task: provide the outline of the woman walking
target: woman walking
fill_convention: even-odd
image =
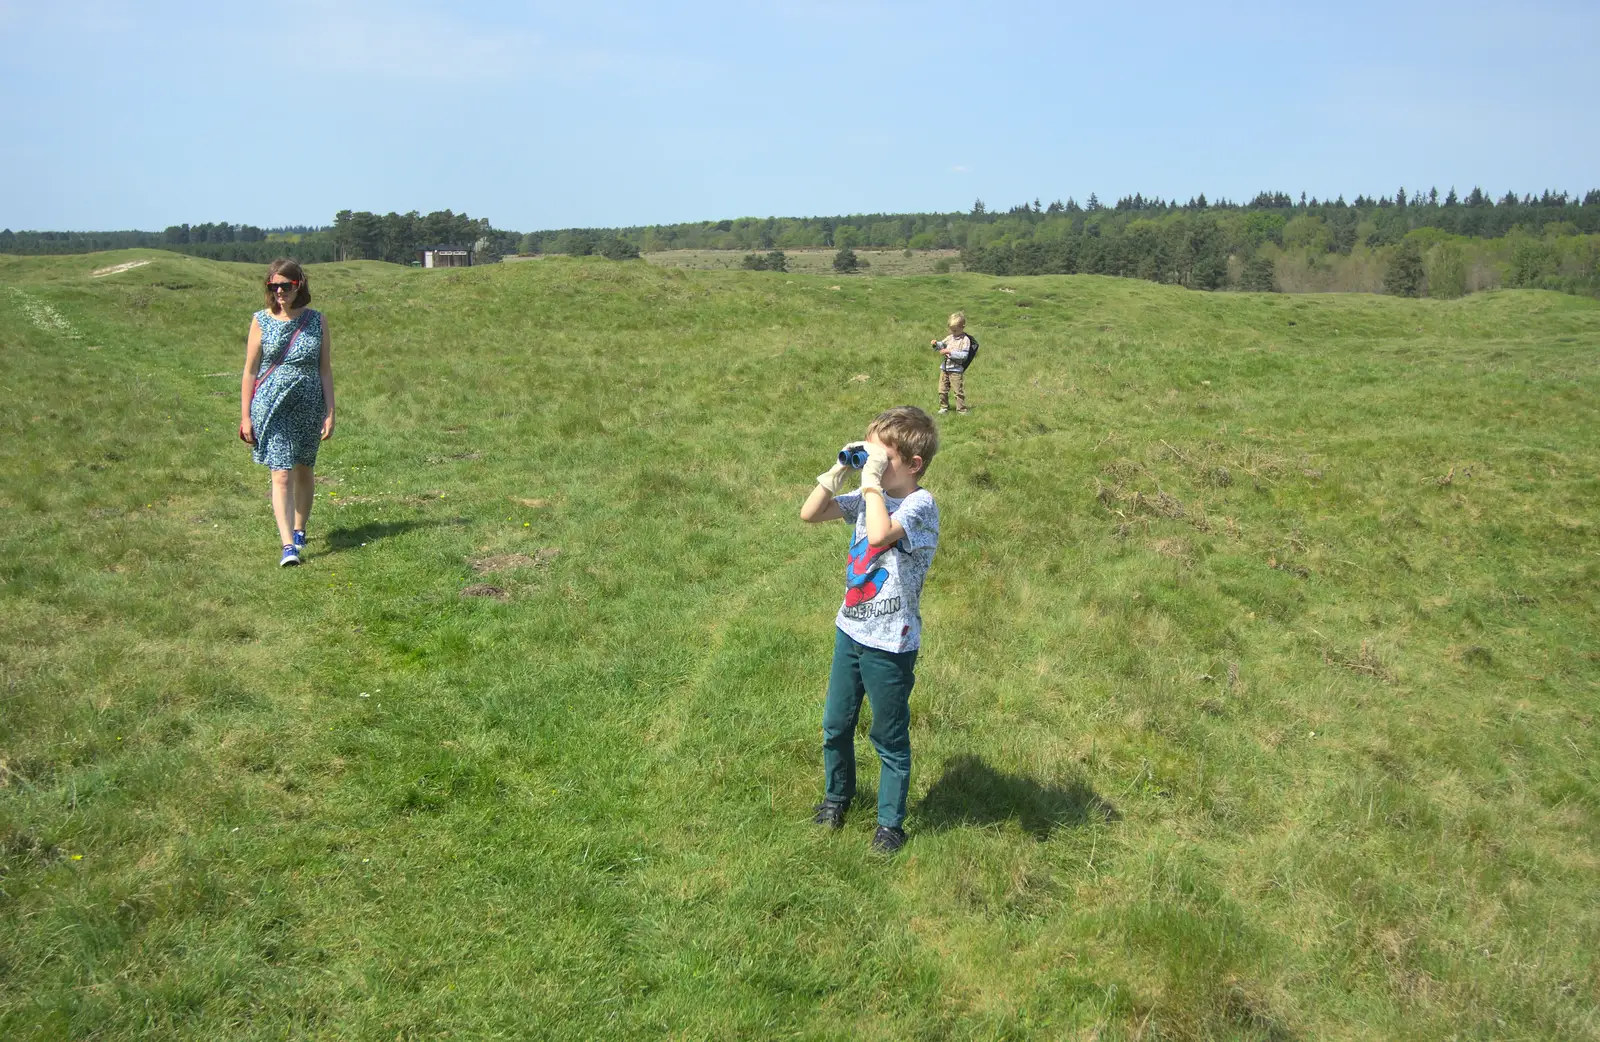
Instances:
[[[281,566],[299,565],[313,499],[313,470],[321,441],[332,437],[335,419],[330,336],[324,315],[308,307],[311,297],[308,281],[299,263],[282,258],[269,265],[266,281],[266,308],[254,314],[249,330],[241,389],[240,439],[253,446],[253,459],[271,470],[271,499],[282,546]]]

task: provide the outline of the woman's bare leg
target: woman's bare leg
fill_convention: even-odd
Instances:
[[[313,467],[309,465],[295,465],[293,472],[293,510],[294,530],[305,531],[313,503],[314,489],[314,480]]]
[[[292,545],[292,531],[291,522],[296,514],[296,498],[292,471],[284,470],[273,470],[271,496],[274,513],[280,535],[280,543],[285,546]]]

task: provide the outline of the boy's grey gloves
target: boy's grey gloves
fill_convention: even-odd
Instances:
[[[824,488],[831,494],[835,496],[839,494],[850,468],[841,463],[836,463],[833,467],[816,478],[816,482]]]
[[[822,486],[835,496],[839,494],[843,486],[845,478],[852,468],[843,462],[838,462],[824,474],[817,476],[817,483]],[[841,450],[840,455],[844,455],[853,449],[865,449],[864,443],[859,441],[847,444]]]
[[[888,457],[886,451],[880,445],[867,445],[868,459],[862,471],[861,489],[875,488],[882,492],[882,478],[888,463]]]

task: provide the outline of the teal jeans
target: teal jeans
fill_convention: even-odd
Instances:
[[[878,824],[901,828],[905,817],[911,765],[909,699],[915,680],[916,650],[894,654],[862,645],[838,629],[823,716],[823,755],[827,801],[848,804],[853,800],[856,787],[855,732],[864,695],[870,699],[873,720],[869,735],[880,760],[878,795]]]

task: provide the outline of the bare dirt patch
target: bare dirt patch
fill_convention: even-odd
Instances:
[[[136,260],[106,267],[91,272],[91,277],[98,278],[120,273],[149,264],[150,260]]]
[[[1322,659],[1326,665],[1339,667],[1386,682],[1394,680],[1394,674],[1383,661],[1369,640],[1363,639],[1357,652],[1353,655],[1347,654],[1337,649],[1326,646],[1322,649]]]
[[[1182,562],[1190,561],[1191,556],[1188,544],[1185,540],[1174,538],[1161,538],[1153,540],[1150,544],[1150,549],[1161,556]]]
[[[532,555],[518,552],[469,559],[468,563],[476,575],[482,575],[510,571],[522,568],[544,567],[561,555],[562,551],[556,547],[546,547],[538,550]]]
[[[534,558],[526,554],[512,553],[479,558],[469,560],[469,564],[475,574],[480,575],[536,566]]]
[[[483,597],[501,601],[509,600],[510,594],[504,589],[496,585],[485,583],[476,583],[463,588],[460,594],[461,597]]]

